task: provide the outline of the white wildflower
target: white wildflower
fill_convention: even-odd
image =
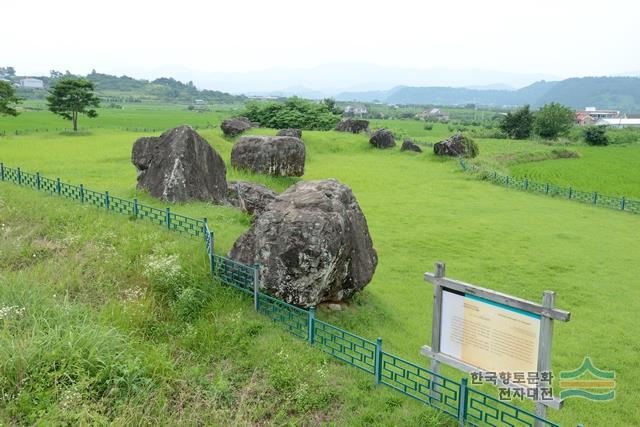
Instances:
[[[181,272],[181,267],[178,261],[178,256],[174,254],[175,255],[151,255],[148,260],[143,272],[144,275],[148,278],[161,278],[169,281],[178,279]]]
[[[23,316],[25,312],[25,307],[13,306],[0,306],[0,320],[7,320],[11,318],[18,318]]]

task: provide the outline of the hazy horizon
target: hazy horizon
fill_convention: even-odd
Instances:
[[[185,81],[192,80],[198,87],[235,92],[274,91],[294,87],[326,91],[386,89],[396,85],[451,86],[463,87],[502,84],[518,88],[542,79],[563,79],[568,77],[630,75],[640,75],[640,56],[633,54],[640,39],[634,29],[636,17],[640,15],[640,3],[625,0],[618,2],[615,9],[607,9],[594,2],[576,1],[555,2],[543,0],[528,8],[495,0],[481,3],[466,1],[449,4],[429,4],[400,0],[391,7],[384,3],[327,1],[320,5],[292,1],[258,2],[209,4],[186,0],[171,9],[152,1],[127,2],[116,0],[97,12],[89,13],[85,3],[77,0],[58,2],[35,0],[31,4],[26,22],[24,6],[14,2],[3,6],[6,16],[21,19],[5,19],[0,31],[0,51],[0,66],[14,66],[20,75],[47,75],[51,69],[87,75],[93,68],[99,72],[143,78],[172,77]]]

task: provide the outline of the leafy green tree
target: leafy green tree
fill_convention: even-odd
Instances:
[[[504,115],[499,126],[501,130],[512,138],[517,139],[524,139],[529,138],[533,130],[534,116],[530,109],[529,105],[527,105],[514,112],[509,112],[505,117]]]
[[[15,108],[16,104],[20,103],[21,99],[15,96],[15,89],[11,83],[4,81],[0,81],[0,115],[7,116],[16,116],[19,114]]]
[[[609,144],[609,140],[606,131],[606,126],[587,126],[583,128],[583,136],[585,141],[588,145],[597,146],[605,146]]]
[[[543,106],[535,115],[534,126],[534,132],[541,137],[549,139],[554,139],[559,136],[566,135],[574,125],[575,121],[575,114],[573,110],[558,103],[553,102]]]
[[[97,117],[97,113],[94,108],[98,108],[100,100],[94,93],[95,88],[93,83],[85,79],[68,77],[58,79],[52,87],[49,96],[47,96],[47,102],[49,110],[55,114],[59,115],[65,119],[73,121],[73,130],[77,131],[78,114],[84,114],[91,118]]]

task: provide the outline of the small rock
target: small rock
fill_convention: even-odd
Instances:
[[[407,151],[422,152],[422,151],[421,147],[420,147],[412,141],[410,140],[405,140],[402,145],[400,151]]]
[[[333,303],[329,303],[327,306],[327,308],[331,311],[340,311],[342,310],[342,306],[339,304]]]

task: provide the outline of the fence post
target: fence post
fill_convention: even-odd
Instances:
[[[19,166],[17,169],[17,173],[18,185],[22,184],[21,183],[21,170]]]
[[[528,178],[525,178],[525,191],[528,191],[529,183]]]
[[[311,345],[313,345],[315,340],[315,307],[310,307],[308,311],[308,340]]]
[[[506,185],[508,188],[509,184],[509,177],[507,174],[506,179]]]
[[[203,219],[203,227],[202,231],[205,241],[207,240],[208,220],[205,216]],[[207,247],[207,251],[209,252],[209,247]]]
[[[624,195],[621,199],[620,208],[620,210],[624,210],[625,208],[625,198]]]
[[[105,197],[104,199],[105,207],[108,211],[109,210],[109,206],[110,202],[109,193],[108,191],[105,191]]]
[[[133,211],[135,217],[138,218],[139,210],[138,202],[137,198],[134,198],[134,202]]]
[[[593,204],[597,204],[597,199],[598,195],[597,192],[594,192],[593,197]]]
[[[549,192],[549,185],[547,182],[545,185],[545,194],[548,194]]]
[[[3,181],[4,181],[4,165],[1,161],[0,163],[0,180]]]
[[[376,341],[376,350],[375,354],[374,369],[376,385],[381,383],[382,356],[382,340],[379,336]]]
[[[466,418],[467,414],[468,388],[467,382],[467,378],[461,378],[459,397],[458,420],[461,427],[465,425]]]
[[[79,185],[80,193],[80,202],[83,203],[84,203],[84,189],[83,184],[81,184]]]
[[[170,209],[168,206],[166,209],[166,218],[165,220],[167,228],[170,229],[171,227],[170,210]]]
[[[572,187],[569,187],[569,193],[568,198],[571,199],[572,197]]]
[[[253,267],[254,274],[253,281],[253,289],[254,303],[254,307],[255,311],[259,311],[259,295],[260,273],[260,265],[258,264],[254,264]]]
[[[59,196],[61,195],[61,182],[59,176],[56,180],[56,191]]]
[[[210,239],[210,251],[209,255],[210,259],[210,266],[212,277],[212,279],[215,275],[215,265],[214,244],[214,235],[213,231],[209,231]]]
[[[38,172],[36,172],[36,184],[37,190],[40,190],[41,186],[41,182],[40,173]]]

